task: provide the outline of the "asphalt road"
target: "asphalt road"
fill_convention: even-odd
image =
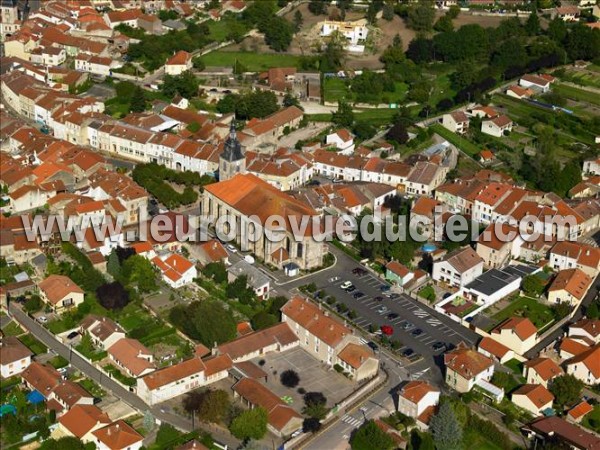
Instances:
[[[367,333],[371,323],[378,328],[384,325],[392,326],[394,333],[391,339],[398,340],[402,343],[401,353],[409,348],[423,356],[422,360],[410,365],[411,372],[416,373],[429,367],[433,370],[433,379],[439,383],[443,381],[441,366],[441,352],[434,352],[431,346],[437,341],[455,345],[462,341],[473,345],[480,339],[477,334],[440,313],[405,294],[398,294],[397,298],[392,299],[384,297],[380,288],[390,284],[370,272],[362,277],[351,274],[353,269],[361,265],[336,247],[330,246],[330,250],[337,257],[337,262],[332,268],[292,282],[282,285],[288,289],[313,282],[328,295],[334,296],[338,302],[342,302],[351,310],[355,310],[358,315],[353,321]],[[339,287],[345,281],[351,281],[357,289],[352,293],[346,292]],[[366,295],[359,299],[354,299],[353,294],[359,291]],[[401,325],[410,322],[410,328],[402,330]],[[391,313],[397,314],[398,318],[390,319],[386,318]],[[423,331],[418,335],[411,334],[417,329]],[[377,312],[381,307],[386,307],[385,313]],[[339,277],[338,281],[331,283],[332,277]],[[374,300],[377,297],[383,297],[381,301]]]

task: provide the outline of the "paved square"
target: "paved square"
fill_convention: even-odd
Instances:
[[[358,384],[350,380],[322,363],[300,348],[296,348],[282,353],[271,353],[252,360],[257,366],[260,360],[266,360],[262,368],[268,375],[266,386],[280,397],[289,396],[294,401],[289,405],[299,412],[304,405],[302,397],[297,391],[301,387],[307,392],[322,392],[328,400],[329,407],[345,398],[358,388]],[[281,372],[292,369],[298,373],[300,380],[299,385],[293,389],[283,386],[280,381]]]

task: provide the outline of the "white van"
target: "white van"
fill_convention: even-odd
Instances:
[[[346,281],[340,285],[340,288],[345,290],[351,287],[352,286],[352,282],[348,281]]]

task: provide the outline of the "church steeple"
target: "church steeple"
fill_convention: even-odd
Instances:
[[[224,149],[220,156],[219,167],[219,179],[222,181],[232,178],[236,173],[245,173],[246,165],[246,158],[242,147],[237,137],[234,117],[231,122],[229,135],[224,144]]]

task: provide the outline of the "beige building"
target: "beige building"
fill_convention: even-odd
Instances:
[[[473,349],[469,348],[462,341],[453,351],[449,352],[444,355],[444,362],[446,369],[446,373],[445,380],[448,385],[459,393],[469,392],[479,381],[489,381],[494,373],[494,364],[492,359],[480,353]]]
[[[282,321],[288,324],[292,331],[297,335],[300,342],[300,346],[317,359],[332,367],[338,365],[345,371],[351,375],[354,380],[358,381],[376,376],[379,368],[379,361],[368,347],[362,344],[360,338],[354,334],[353,330],[332,317],[325,311],[307,299],[295,296],[282,307]]]
[[[574,376],[588,385],[595,385],[600,383],[600,344],[596,344],[596,345],[570,359],[566,363],[566,372]]]
[[[202,214],[223,233],[228,233],[238,245],[247,245],[249,251],[268,264],[280,267],[292,262],[302,269],[306,270],[322,266],[324,256],[327,250],[325,245],[313,238],[313,234],[318,237],[322,234],[321,219],[316,211],[253,175],[249,174],[237,174],[233,178],[206,186],[202,207]],[[230,217],[235,223],[234,230],[220,223],[226,217]],[[271,218],[280,216],[285,223],[278,223]],[[244,242],[243,237],[249,237],[254,231],[257,236]]]
[[[457,249],[445,256],[442,260],[434,262],[433,267],[432,276],[433,280],[451,286],[461,287],[468,284],[483,273],[484,260],[469,246]]]
[[[174,55],[169,59],[167,61],[165,65],[165,73],[169,75],[176,76],[180,75],[186,71],[191,70],[192,66],[192,55],[185,51],[181,50]]]
[[[410,417],[416,419],[417,423],[422,430],[427,428],[429,420],[434,413],[435,409],[439,402],[440,390],[427,383],[422,381],[410,381],[398,391],[398,412]]]
[[[511,399],[514,404],[526,410],[536,416],[542,415],[544,411],[552,408],[554,396],[546,387],[538,384],[526,384],[516,389],[512,394]]]
[[[547,388],[550,381],[555,377],[563,375],[563,371],[554,361],[549,358],[543,357],[538,357],[524,362],[523,367],[523,375],[526,379],[528,384],[538,384]]]
[[[516,317],[512,317],[507,319],[494,328],[490,333],[492,337],[499,342],[512,350],[519,355],[523,355],[537,343],[537,329],[528,318]]]
[[[593,280],[580,269],[575,268],[560,271],[552,283],[548,291],[548,300],[550,304],[567,303],[575,307],[582,301],[589,289]]]
[[[55,311],[60,312],[72,307],[76,307],[84,302],[84,291],[67,276],[59,275],[51,275],[38,284],[42,300]]]

